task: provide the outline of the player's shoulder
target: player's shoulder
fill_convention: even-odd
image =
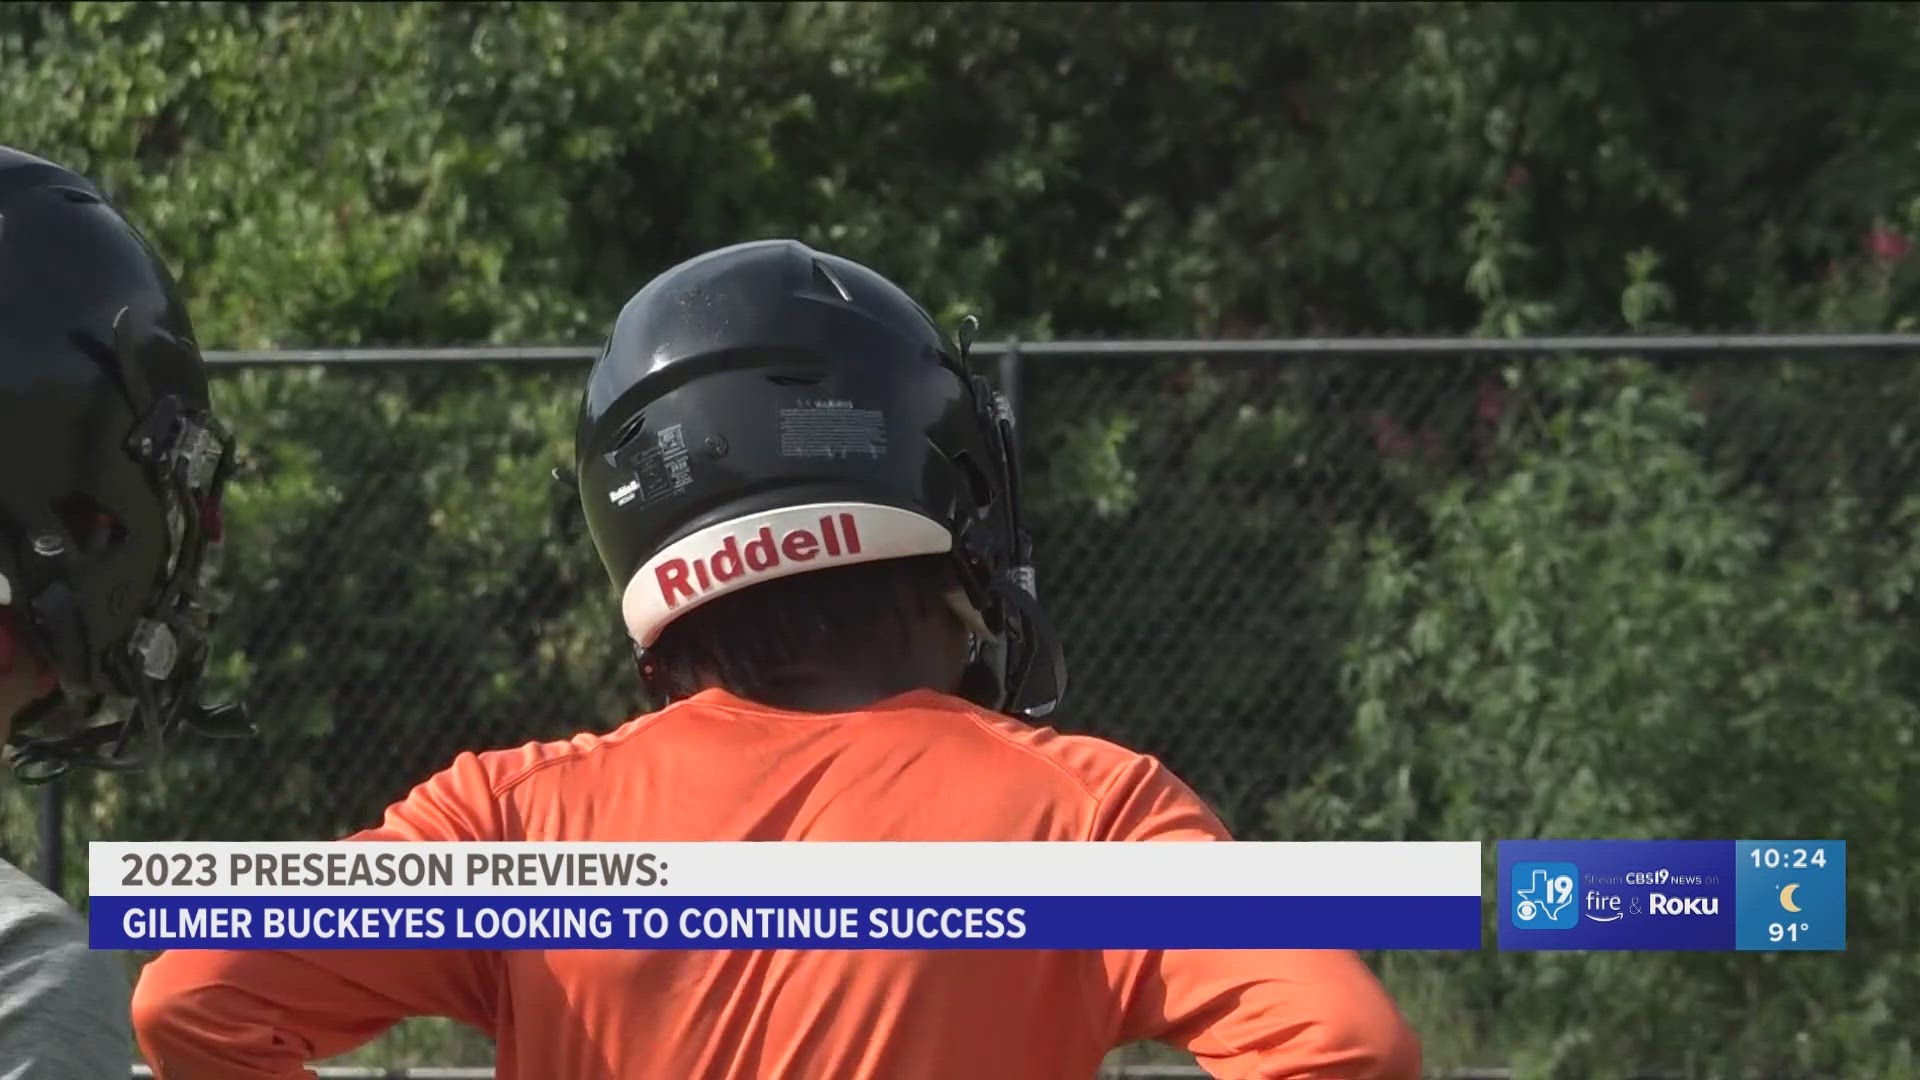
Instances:
[[[27,1078],[109,1075],[109,1070],[125,1070],[130,982],[114,954],[89,950],[85,923],[71,907],[15,867],[0,860],[0,1075]]]
[[[1064,732],[967,705],[965,709],[979,732],[1046,768],[1072,779],[1088,797],[1091,813],[1085,835],[1093,839],[1227,839],[1231,837],[1205,801],[1156,757],[1095,736]]]
[[[79,914],[63,900],[12,864],[0,860],[0,944],[52,947],[75,941],[85,944],[85,925]]]
[[[1052,765],[1085,777],[1104,777],[1151,759],[1148,755],[1094,735],[1065,731],[1043,724],[1032,723],[962,702],[955,706],[965,713],[979,732],[987,738]]]
[[[1073,781],[1098,802],[1131,777],[1164,771],[1155,757],[1093,735],[1063,731],[1047,725],[1028,722],[952,698],[946,707],[967,717],[977,740],[1015,768],[1023,763],[1031,770],[1056,773]]]
[[[463,754],[453,767],[465,774],[460,779],[461,786],[483,786],[496,797],[554,770],[598,764],[602,757],[634,739],[641,733],[678,710],[678,705],[641,715],[611,730],[603,732],[583,732],[561,739],[531,741],[512,748]]]

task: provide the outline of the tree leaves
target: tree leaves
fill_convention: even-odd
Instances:
[[[177,268],[208,346],[594,342],[648,276],[702,249],[788,235],[876,264],[948,322],[974,311],[992,336],[1574,331],[1905,326],[1917,295],[1910,235],[1920,217],[1913,11],[1900,5],[1136,5],[1122,18],[1089,4],[17,4],[0,8],[10,141],[98,176]],[[1912,1073],[1911,960],[1913,701],[1915,375],[1905,363],[1840,357],[1652,362],[1024,360],[1025,421],[1045,597],[1066,632],[1081,686],[1063,719],[1163,754],[1248,835],[1345,836],[1841,834],[1858,846],[1857,927],[1877,945],[1819,965],[1726,958],[1383,958],[1439,1064],[1693,1065],[1697,1075],[1794,1062],[1887,1077]],[[77,780],[76,836],[313,836],[355,828],[453,752],[606,725],[641,707],[603,573],[584,544],[548,535],[551,466],[567,461],[577,373],[452,369],[224,372],[216,389],[251,462],[232,492],[234,612],[220,679],[250,686],[264,733],[250,749],[186,747],[146,782]]]

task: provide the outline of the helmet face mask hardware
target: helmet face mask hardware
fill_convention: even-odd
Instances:
[[[946,555],[956,571],[971,618],[956,613],[974,643],[961,692],[986,707],[1034,718],[1050,713],[1065,689],[1065,663],[1032,591],[1031,546],[1023,527],[1011,412],[968,362],[976,322],[967,320],[956,343],[943,337],[925,310],[896,285],[865,266],[786,239],[734,245],[696,257],[659,275],[626,304],[589,379],[577,425],[573,478],[586,527],[622,601],[622,614],[650,690],[670,698],[686,690],[663,680],[645,654],[674,620],[718,597],[791,574],[863,562]]]
[[[183,727],[223,736],[250,732],[242,709],[204,707],[197,701],[219,599],[214,590],[224,538],[219,503],[233,466],[233,440],[212,413],[203,361],[169,273],[140,236],[86,181],[50,163],[0,147],[0,588],[11,636],[53,684],[10,723],[4,760],[28,782],[52,779],[75,765],[114,769],[143,766],[158,758],[168,733]]]

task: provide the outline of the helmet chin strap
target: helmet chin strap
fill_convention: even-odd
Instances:
[[[943,591],[943,598],[949,609],[968,632],[979,641],[997,643],[1000,638],[988,626],[983,616],[967,596],[965,590],[957,585]]]
[[[1068,674],[1063,649],[1031,587],[1032,567],[1022,567],[1005,575],[997,575],[992,587],[1018,616],[1020,649],[1010,665],[1006,706],[1027,719],[1040,719],[1050,716],[1064,697],[1067,688]],[[1021,705],[1036,664],[1046,665],[1046,697],[1030,705]]]
[[[1016,434],[1017,419],[1007,398],[969,368],[972,346],[979,327],[978,319],[970,315],[962,320],[957,338],[960,374],[972,390],[980,421],[1000,454],[1005,537],[998,540],[985,532],[962,533],[959,549],[976,558],[1009,557],[1013,565],[987,575],[985,581],[974,575],[968,585],[979,594],[977,606],[967,594],[947,600],[976,639],[976,655],[961,679],[960,697],[1032,721],[1050,716],[1064,697],[1068,678],[1064,653],[1037,598],[1031,540],[1024,530],[1023,473]],[[1036,663],[1045,663],[1050,687],[1045,699],[1030,705],[1021,705]],[[1004,631],[993,633],[981,613],[981,605],[997,608]],[[998,543],[1010,544],[1010,551],[997,551]]]
[[[1032,568],[1020,568],[995,574],[987,583],[988,592],[1002,604],[1008,615],[1004,634],[976,635],[978,648],[962,677],[958,695],[978,704],[1030,720],[1041,720],[1051,715],[1063,697],[1067,684],[1067,668],[1063,651],[1044,612],[1027,582],[1031,580]],[[1046,698],[1029,706],[1021,704],[1036,662],[1046,665],[1050,686]]]

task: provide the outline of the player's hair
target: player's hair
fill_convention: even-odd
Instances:
[[[884,695],[926,688],[951,693],[953,686],[919,686],[925,667],[914,651],[924,645],[923,628],[938,619],[957,619],[945,597],[958,586],[958,576],[947,556],[923,556],[824,569],[773,580],[710,601],[671,623],[644,656],[675,698],[716,686],[747,700],[776,705],[817,687],[856,687]],[[953,674],[957,682],[962,666],[956,663]]]

